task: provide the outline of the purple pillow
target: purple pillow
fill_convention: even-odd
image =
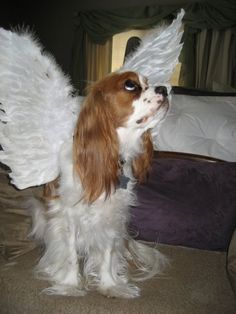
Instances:
[[[148,181],[144,184],[137,187],[138,202],[137,206],[131,208],[131,220],[129,228],[131,234],[142,240],[151,241],[167,244],[185,246],[195,248],[211,250],[227,250],[231,237],[236,226],[236,162],[220,162],[214,163],[202,161],[196,161],[168,158],[159,159],[155,158],[153,164],[152,169]]]

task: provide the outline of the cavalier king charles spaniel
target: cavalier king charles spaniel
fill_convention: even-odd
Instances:
[[[146,279],[162,272],[162,267],[166,262],[166,258],[157,250],[133,239],[128,231],[129,217],[129,207],[136,202],[134,188],[136,183],[144,181],[149,170],[153,151],[152,139],[150,130],[158,125],[166,116],[169,106],[167,95],[167,90],[165,86],[149,86],[146,78],[139,74],[130,71],[113,73],[93,85],[81,108],[74,133],[73,140],[64,144],[60,156],[60,176],[57,180],[46,185],[45,189],[46,211],[39,200],[34,202],[33,220],[34,224],[32,234],[44,242],[44,253],[39,262],[36,269],[37,276],[50,281],[53,285],[43,291],[49,294],[72,295],[83,295],[89,290],[96,290],[109,297],[133,298],[139,296],[139,289],[134,282]]]

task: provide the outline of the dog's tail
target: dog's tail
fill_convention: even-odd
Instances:
[[[169,260],[162,253],[158,251],[156,247],[150,246],[149,244],[134,240],[130,239],[128,243],[128,249],[130,254],[129,259],[131,266],[130,276],[133,281],[142,281],[148,279],[157,275],[163,275],[165,269],[169,264]]]
[[[33,198],[28,199],[26,203],[26,206],[32,218],[32,228],[30,233],[29,236],[33,238],[37,241],[42,242],[44,238],[47,221],[45,215],[45,207],[44,203],[40,199],[32,197]]]

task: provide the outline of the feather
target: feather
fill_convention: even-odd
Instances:
[[[51,55],[45,54],[42,47],[32,35],[28,31],[12,32],[1,28],[0,35],[0,142],[3,149],[0,153],[0,161],[10,167],[11,171],[10,176],[14,185],[21,189],[45,183],[55,179],[59,173],[59,153],[62,143],[72,136],[74,127],[78,114],[81,98],[72,96],[73,90],[68,78],[62,72]]]
[[[174,69],[178,62],[178,58],[182,47],[181,41],[183,30],[181,30],[182,24],[182,19],[185,13],[182,8],[176,19],[168,26],[157,27],[153,29],[145,36],[144,36],[138,49],[130,56],[126,59],[124,64],[119,71],[125,71],[129,70],[136,71],[147,77],[150,85],[169,85],[169,82]],[[166,87],[170,90],[170,86]]]
[[[153,29],[145,36],[143,38],[140,45],[134,53],[128,57],[120,71],[126,71],[128,70],[137,71],[148,78],[149,85],[157,86],[166,85],[169,95],[169,102],[171,105],[171,95],[170,93],[171,89],[170,80],[173,73],[174,69],[178,63],[178,59],[183,45],[184,44],[180,43],[183,33],[182,20],[185,12],[182,8],[176,18],[169,26],[159,26]],[[162,123],[157,124],[159,125],[153,127],[151,131],[153,142],[155,143]]]

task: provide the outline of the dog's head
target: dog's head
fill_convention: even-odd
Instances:
[[[133,163],[133,170],[136,178],[142,180],[148,170],[153,150],[151,137],[149,130],[155,126],[164,119],[169,107],[167,96],[167,89],[163,86],[149,86],[146,78],[134,72],[125,72],[121,73],[115,73],[110,75],[93,85],[84,103],[79,116],[74,136],[74,164],[75,170],[79,176],[84,189],[84,200],[90,203],[94,201],[104,192],[106,197],[110,195],[117,185],[119,178],[119,158],[122,144],[117,131],[120,128],[131,131],[123,134],[130,134],[135,131],[142,139],[143,143],[142,152],[139,156],[135,156]]]

